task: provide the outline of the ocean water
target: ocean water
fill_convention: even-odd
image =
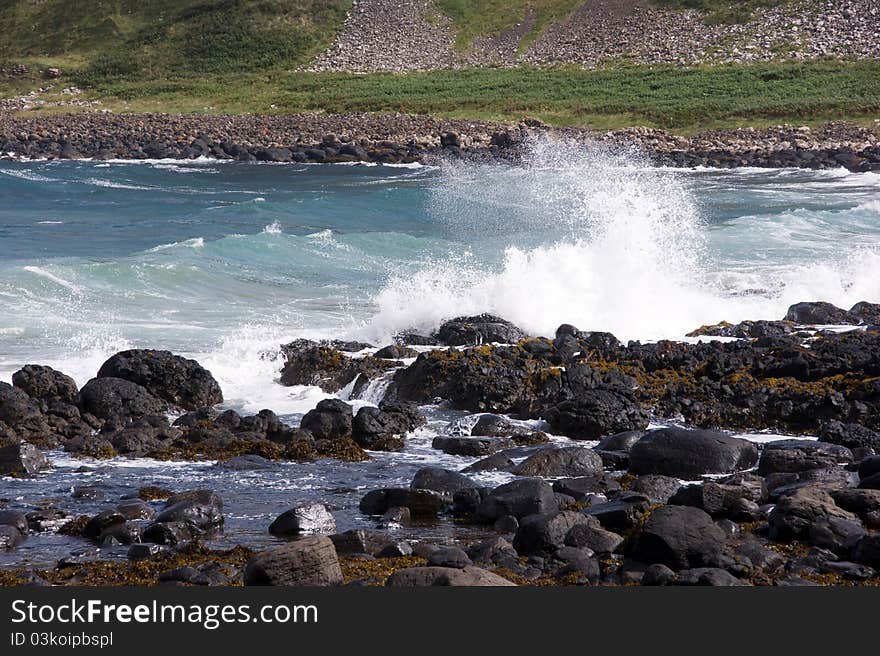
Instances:
[[[278,386],[278,345],[298,337],[346,337],[384,346],[400,329],[433,330],[446,317],[488,311],[506,317],[533,334],[551,335],[560,322],[614,333],[622,339],[680,338],[701,324],[748,319],[780,319],[792,302],[823,299],[848,308],[860,300],[880,301],[880,176],[839,171],[771,170],[675,170],[651,168],[633,154],[614,154],[592,148],[538,143],[523,166],[453,163],[442,167],[244,164],[212,161],[80,162],[0,162],[0,381],[26,363],[50,364],[84,384],[112,352],[135,347],[165,348],[200,360],[219,380],[229,407],[251,413],[268,406],[293,423],[326,394],[315,389]],[[117,461],[78,473],[81,462],[53,453],[56,470],[33,481],[0,481],[0,495],[26,508],[89,480],[107,487],[109,499],[148,481],[210,485],[236,499],[229,511],[229,542],[269,540],[264,527],[295,498],[317,498],[337,504],[341,529],[369,521],[356,513],[357,500],[365,488],[404,483],[424,463],[467,464],[429,449],[431,437],[459,415],[434,407],[429,428],[412,439],[405,454],[379,454],[371,464],[281,465],[271,473],[225,474],[204,465]],[[68,538],[32,538],[10,558],[47,558],[76,547]],[[106,503],[77,500],[72,512],[92,511]]]

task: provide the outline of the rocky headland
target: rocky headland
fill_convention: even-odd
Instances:
[[[470,414],[433,440],[435,452],[468,456],[472,463],[460,471],[432,466],[419,468],[409,486],[371,488],[360,499],[359,510],[376,528],[338,530],[332,504],[309,501],[282,508],[267,529],[277,545],[257,552],[241,547],[214,552],[200,543],[225,529],[224,500],[211,489],[137,489],[91,516],[71,516],[60,501],[29,508],[6,499],[0,513],[0,545],[7,550],[57,532],[100,547],[127,547],[129,563],[66,557],[53,569],[6,569],[0,575],[3,584],[372,585],[876,585],[880,573],[880,304],[862,302],[847,310],[827,303],[797,303],[782,319],[700,327],[690,342],[620,343],[613,335],[561,325],[553,337],[531,337],[503,318],[487,315],[450,319],[431,335],[404,333],[381,349],[362,343],[297,341],[284,346],[280,385],[316,385],[331,393],[345,388],[353,399],[378,378],[386,382],[379,405],[354,408],[339,398],[324,399],[295,426],[285,425],[270,409],[251,416],[217,408],[224,398],[213,376],[196,362],[164,351],[134,350],[114,354],[81,389],[67,376],[46,366],[28,365],[0,386],[0,474],[39,478],[50,465],[41,449],[54,448],[93,458],[142,457],[218,460],[233,471],[246,471],[270,460],[344,458],[368,468],[370,453],[407,450],[408,436],[425,422],[422,405],[440,403]],[[394,526],[426,527],[448,520],[474,529],[474,537],[453,543],[397,538]],[[503,472],[510,481],[490,487],[476,483],[474,476],[487,471]],[[525,428],[522,419],[543,420],[545,429]],[[774,431],[767,440],[743,439],[757,431]]]

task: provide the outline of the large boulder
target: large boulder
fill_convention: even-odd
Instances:
[[[634,558],[649,564],[660,563],[677,570],[693,567],[712,566],[717,562],[725,543],[725,534],[704,511],[695,508],[679,506],[666,506],[656,509],[637,533],[636,537],[627,553]]]
[[[164,505],[163,509],[155,519],[156,523],[190,522],[202,531],[210,531],[222,528],[224,521],[222,500],[217,494],[210,490],[204,489],[184,492],[171,496]]]
[[[352,427],[352,437],[356,443],[366,449],[387,450],[395,450],[403,447],[402,436],[426,422],[425,418],[414,404],[400,403],[387,403],[383,402],[379,407],[363,406],[353,418]]]
[[[284,512],[271,523],[268,529],[271,534],[278,536],[292,536],[304,534],[323,533],[333,533],[336,529],[336,523],[328,508],[322,503],[302,503]]]
[[[593,476],[603,473],[603,462],[601,457],[592,449],[576,447],[567,448],[545,448],[530,456],[513,469],[513,473],[520,476],[543,477],[568,477]]]
[[[516,586],[512,582],[486,570],[470,566],[462,568],[438,567],[414,567],[396,571],[386,580],[386,586],[393,587],[459,586],[500,587]]]
[[[826,491],[814,486],[808,486],[796,490],[790,495],[782,497],[771,511],[768,518],[770,538],[775,541],[787,541],[807,538],[812,525],[820,520],[827,520],[833,518],[848,520],[857,520],[855,515],[837,506],[832,496]]]
[[[97,374],[97,378],[115,378],[127,380],[137,384],[149,391],[152,395],[165,401],[173,406],[187,410],[192,410],[221,403],[224,399],[219,385],[210,372],[194,360],[184,358],[167,351],[137,349],[120,352],[112,356],[102,365]]]
[[[31,398],[47,403],[60,402],[71,404],[76,402],[78,391],[75,381],[70,377],[47,366],[37,365],[27,365],[12,375],[12,385],[24,391]]]
[[[490,314],[482,314],[477,316],[459,317],[446,322],[437,330],[436,337],[442,342],[451,346],[462,346],[491,343],[495,342],[513,344],[526,337],[525,333],[510,322]]]
[[[502,437],[473,437],[451,436],[436,436],[432,443],[432,447],[448,454],[469,457],[477,457],[490,455],[500,450],[512,447],[513,443],[510,439]]]
[[[790,306],[783,320],[803,325],[856,324],[860,321],[846,310],[837,307],[830,303],[824,302],[802,302]]]
[[[649,416],[639,405],[628,390],[614,388],[604,389],[584,389],[577,398],[565,401],[548,409],[546,413],[546,419],[555,433],[561,434],[575,439],[593,440],[609,434],[643,429],[648,426]]]
[[[342,533],[336,534],[330,536],[338,554],[343,555],[365,554],[376,555],[389,545],[393,544],[393,540],[388,534],[383,532],[363,529],[353,529]]]
[[[676,428],[664,428],[649,432],[634,444],[630,452],[630,472],[637,474],[660,474],[688,480],[694,480],[706,474],[731,473],[753,467],[758,460],[758,451],[754,444],[746,440],[735,438],[713,431]]]
[[[585,524],[577,524],[570,529],[564,538],[564,545],[581,548],[587,548],[597,554],[607,554],[614,553],[623,542],[623,537],[617,533],[604,529],[600,525]]]
[[[556,511],[558,506],[552,487],[541,479],[530,478],[516,480],[496,488],[477,506],[477,516],[485,522],[493,522],[504,516],[512,516],[520,519],[528,515],[539,514]]]
[[[351,406],[338,399],[326,399],[319,402],[316,408],[306,413],[301,421],[300,428],[308,431],[317,439],[323,439],[334,440],[352,435],[353,415]]]
[[[21,477],[32,476],[50,467],[49,462],[39,449],[32,445],[24,442],[19,442],[0,447],[0,475]]]
[[[361,500],[359,506],[362,513],[369,515],[382,515],[390,509],[395,507],[408,508],[413,517],[429,518],[436,517],[449,504],[444,496],[434,491],[423,489],[397,488],[384,488],[368,492]]]
[[[763,449],[757,471],[758,475],[765,475],[773,473],[794,473],[811,470],[831,468],[852,462],[853,455],[849,448],[833,444],[808,440],[789,439],[768,443]]]
[[[162,414],[166,409],[167,404],[152,394],[145,388],[131,381],[112,377],[93,378],[84,385],[79,394],[79,404],[83,412],[89,413],[100,419],[122,424],[134,419],[150,415]]]
[[[418,470],[415,475],[411,484],[411,488],[430,490],[443,494],[453,494],[459,491],[478,487],[476,483],[459,472],[436,467],[426,467]]]
[[[297,340],[282,347],[286,362],[281,372],[280,383],[285,386],[306,385],[318,386],[327,393],[335,393],[359,377],[359,383],[380,376],[389,369],[394,367],[397,363],[371,356],[361,357],[349,357],[343,354],[334,344],[318,343],[307,340]]]
[[[244,584],[250,586],[327,586],[341,584],[343,580],[342,572],[333,542],[327,536],[310,536],[256,554],[247,564],[244,571]]]
[[[573,527],[580,525],[599,528],[599,522],[595,518],[586,516],[578,512],[566,511],[553,512],[527,516],[522,519],[514,537],[513,546],[519,554],[528,556],[551,553],[563,546],[566,536]]]
[[[819,436],[820,441],[838,445],[852,449],[870,449],[875,452],[880,452],[880,432],[875,431],[856,423],[843,423],[839,421],[829,421],[822,424]]]

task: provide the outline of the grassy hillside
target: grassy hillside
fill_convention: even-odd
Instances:
[[[105,79],[109,77],[156,78],[172,75],[251,71],[283,67],[290,68],[306,63],[318,52],[329,45],[342,25],[352,0],[46,0],[36,3],[31,0],[0,0],[0,61],[29,60],[43,61],[77,69],[83,79]]]

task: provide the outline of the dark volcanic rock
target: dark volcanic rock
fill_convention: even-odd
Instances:
[[[409,509],[413,517],[429,518],[435,517],[447,507],[448,503],[441,494],[430,490],[422,489],[398,488],[385,488],[368,492],[360,501],[359,508],[364,514],[373,515],[382,515],[392,507],[405,507]]]
[[[426,419],[414,404],[382,402],[379,407],[365,406],[359,410],[352,423],[352,436],[355,442],[366,449],[383,450],[397,450],[404,447],[402,437],[424,423]]]
[[[224,521],[222,510],[223,504],[219,496],[211,490],[196,490],[176,494],[169,498],[166,502],[161,513],[155,519],[156,523],[190,522],[202,531],[210,531],[222,528]]]
[[[462,474],[451,470],[435,467],[426,467],[418,470],[415,475],[411,484],[412,489],[423,489],[430,490],[444,494],[453,494],[458,491],[477,487],[476,483]]]
[[[800,472],[810,470],[831,468],[851,462],[853,457],[851,452],[848,448],[832,444],[807,440],[782,440],[765,445],[760,460],[757,471],[759,475],[766,475],[772,473],[781,473]]]
[[[513,344],[526,337],[525,333],[508,321],[489,314],[484,314],[476,316],[455,318],[443,324],[435,335],[442,342],[451,346],[462,346],[497,342],[502,343]]]
[[[586,524],[578,524],[572,527],[565,536],[564,545],[590,549],[597,554],[607,554],[614,553],[623,542],[623,537],[598,525]]]
[[[393,542],[392,538],[383,532],[360,529],[353,529],[343,533],[331,535],[330,538],[333,542],[338,554],[343,555],[363,554],[376,555]]]
[[[854,317],[847,311],[826,302],[802,302],[791,306],[788,310],[784,319],[798,324],[807,325],[851,324],[858,323],[858,318]]]
[[[810,527],[820,520],[835,518],[846,520],[855,520],[856,516],[838,507],[829,493],[815,487],[807,487],[796,490],[793,494],[783,497],[771,511],[768,519],[769,523],[769,535],[772,540],[779,541],[787,541],[795,539],[804,539],[809,536]]]
[[[515,467],[513,473],[520,476],[559,477],[569,477],[588,476],[601,474],[603,467],[602,459],[596,452],[591,449],[577,447],[559,448],[543,448]]]
[[[866,448],[880,453],[880,433],[855,423],[844,423],[837,421],[830,421],[822,424],[819,436],[820,441],[838,445],[851,449]]]
[[[306,413],[301,421],[300,428],[308,431],[317,439],[327,439],[332,440],[352,435],[353,415],[351,406],[338,399],[326,399],[319,402],[316,408]]]
[[[139,349],[120,352],[108,359],[99,370],[97,378],[114,378],[128,380],[141,386],[153,395],[176,407],[192,410],[221,403],[224,399],[219,385],[210,372],[202,367],[198,362],[175,355],[168,351],[160,351]]]
[[[594,389],[586,390],[575,399],[566,401],[547,410],[546,419],[554,432],[576,439],[592,440],[608,434],[647,428],[649,416],[637,403],[630,391],[621,389]]]
[[[550,553],[563,546],[567,534],[575,526],[582,525],[594,528],[599,528],[599,523],[595,518],[586,516],[578,512],[564,511],[555,512],[525,516],[520,522],[513,541],[513,546],[520,555],[536,555]]]
[[[646,563],[662,563],[678,571],[689,567],[712,566],[717,562],[725,543],[725,533],[714,523],[709,515],[699,509],[679,506],[664,506],[654,511],[648,520],[638,532],[632,546],[628,551],[629,555]]]
[[[22,442],[0,447],[0,475],[11,476],[32,476],[49,467],[49,462],[39,449],[30,444]]]
[[[491,437],[469,437],[447,436],[436,436],[432,442],[432,447],[451,455],[475,457],[489,455],[503,449],[513,447],[513,442],[507,438]]]
[[[281,347],[287,361],[281,372],[280,381],[282,385],[290,386],[299,385],[316,385],[329,394],[337,392],[358,377],[364,380],[369,380],[381,375],[389,369],[397,366],[395,362],[370,356],[362,357],[348,357],[331,345],[304,340],[298,340]]]
[[[551,486],[540,479],[520,479],[497,487],[477,506],[477,514],[483,521],[493,522],[502,517],[509,515],[520,519],[528,515],[545,513],[555,511],[559,508]]]
[[[78,391],[75,381],[70,377],[47,366],[37,365],[27,365],[12,375],[12,384],[22,390],[32,398],[47,403],[58,401],[71,404],[76,402]]]
[[[89,380],[80,391],[79,400],[81,410],[101,419],[112,421],[119,424],[123,424],[133,419],[145,416],[162,414],[166,408],[166,404],[143,387],[131,381],[110,377],[102,377]]]
[[[614,499],[606,503],[592,506],[584,510],[585,514],[596,517],[604,528],[611,531],[622,533],[628,532],[639,523],[652,505],[650,499],[641,493],[633,492],[623,492]]]
[[[458,586],[477,587],[503,587],[514,586],[515,584],[489,571],[476,567],[453,568],[445,567],[415,567],[396,571],[386,580],[386,585],[392,587]]]
[[[278,536],[288,536],[313,533],[331,533],[336,530],[336,524],[333,516],[325,505],[320,503],[303,503],[283,513],[273,521],[268,530],[272,534]]]
[[[299,586],[325,586],[341,584],[343,577],[334,545],[330,538],[323,536],[311,536],[258,553],[247,563],[244,573],[244,585]]]
[[[595,448],[600,451],[624,452],[628,454],[634,444],[645,435],[645,431],[625,431],[605,437],[599,441]]]
[[[665,428],[649,432],[633,446],[630,452],[630,471],[637,474],[661,474],[689,480],[693,480],[705,474],[718,473],[731,473],[753,467],[758,457],[757,448],[753,443],[712,431],[675,428]]]

